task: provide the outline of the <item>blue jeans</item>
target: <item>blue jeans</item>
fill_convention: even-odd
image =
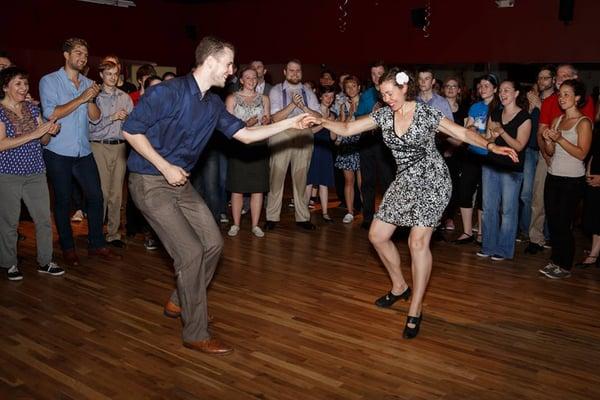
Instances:
[[[535,175],[537,162],[539,157],[539,151],[528,148],[525,151],[525,155],[523,175],[523,182],[520,195],[520,206],[519,227],[519,231],[527,235],[528,235],[531,218],[531,209],[533,193],[533,186]]]
[[[523,178],[523,172],[509,172],[499,171],[491,167],[483,165],[482,169],[483,203],[483,213],[482,217],[483,231],[482,252],[489,255],[498,255],[511,260],[514,255],[517,230],[519,203],[519,194]]]
[[[54,216],[62,251],[74,249],[75,246],[70,222],[71,198],[73,187],[73,177],[82,189],[87,207],[88,219],[88,234],[89,248],[94,249],[105,247],[106,243],[103,234],[103,198],[98,170],[92,154],[82,157],[72,157],[60,155],[48,150],[44,150],[44,158],[47,170],[47,175],[52,185],[54,192]]]
[[[192,185],[202,197],[217,222],[220,218],[220,214],[227,214],[227,209],[226,205],[227,201],[225,186],[227,174],[227,159],[221,150],[215,147],[208,147],[204,152],[194,169],[191,180]]]

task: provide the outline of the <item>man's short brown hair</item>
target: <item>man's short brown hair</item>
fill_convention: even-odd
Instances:
[[[102,72],[106,70],[117,69],[118,72],[119,70],[119,65],[111,61],[105,61],[99,65],[98,69],[101,73]]]
[[[65,52],[70,53],[75,47],[79,45],[84,47],[89,50],[88,42],[83,39],[75,37],[68,39],[64,42],[62,48],[64,53]]]
[[[150,64],[143,64],[137,69],[136,74],[136,80],[141,82],[143,78],[148,76],[155,75],[157,74],[155,68]]]
[[[231,43],[223,41],[215,37],[211,36],[207,36],[202,38],[200,42],[196,48],[195,53],[196,65],[198,66],[202,65],[209,56],[214,55],[221,52],[226,48],[230,49],[233,53],[235,51],[234,47]]]

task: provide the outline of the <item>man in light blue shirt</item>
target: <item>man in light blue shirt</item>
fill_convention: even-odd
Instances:
[[[54,216],[65,263],[74,266],[79,265],[79,261],[75,248],[70,221],[70,205],[73,178],[77,180],[84,193],[88,215],[88,256],[98,256],[104,259],[115,259],[115,255],[107,248],[103,235],[103,199],[97,167],[89,143],[88,121],[96,122],[101,118],[101,112],[94,102],[100,90],[99,86],[81,74],[87,63],[88,55],[88,46],[85,40],[78,38],[69,38],[63,45],[63,55],[65,59],[65,65],[57,71],[44,76],[40,82],[40,95],[44,118],[55,118],[61,125],[61,130],[45,148],[44,155],[48,176],[52,184],[55,200],[55,209]]]
[[[447,100],[433,91],[433,86],[436,81],[434,77],[432,69],[423,69],[418,72],[419,95],[418,95],[416,100],[419,102],[424,103],[442,112],[447,119],[454,122],[452,111]]]

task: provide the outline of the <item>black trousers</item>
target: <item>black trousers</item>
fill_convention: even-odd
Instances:
[[[564,269],[570,270],[572,266],[575,252],[575,245],[573,233],[573,227],[575,216],[579,203],[583,197],[585,186],[585,177],[579,177],[575,178],[555,176],[548,173],[546,178],[544,192],[544,199],[546,218],[548,225],[552,247],[552,252],[551,259],[554,264],[559,266]]]
[[[371,132],[363,134],[360,143],[360,167],[362,178],[361,190],[363,199],[363,220],[368,223],[372,222],[375,208],[376,184],[378,179],[383,192],[385,192],[393,180],[396,172],[396,164],[391,152],[383,142],[381,134],[378,130],[377,133]]]
[[[475,208],[481,211],[482,207],[482,203],[481,162],[477,155],[462,150],[458,150],[462,152],[459,157],[460,161],[460,177],[458,183],[458,198],[457,200],[459,208]],[[473,196],[476,192],[475,206],[473,207]]]

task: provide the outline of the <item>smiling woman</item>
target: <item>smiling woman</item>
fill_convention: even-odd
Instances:
[[[17,264],[17,229],[21,205],[21,201],[24,201],[35,223],[38,261],[38,272],[56,276],[64,274],[64,270],[52,262],[53,251],[49,196],[41,145],[49,142],[52,135],[56,134],[61,127],[54,121],[42,122],[39,109],[25,98],[30,90],[26,71],[15,67],[10,67],[0,71],[0,204],[0,267],[4,268],[10,281],[15,281],[24,279]]]
[[[409,310],[403,337],[409,340],[417,336],[422,318],[422,303],[432,269],[432,259],[429,245],[433,229],[437,226],[450,197],[451,187],[449,172],[440,154],[435,147],[435,134],[439,130],[463,142],[486,148],[490,151],[517,160],[515,150],[489,143],[480,136],[448,120],[437,110],[427,105],[415,102],[417,87],[414,79],[409,73],[393,67],[380,78],[380,91],[387,106],[373,112],[370,116],[347,122],[336,122],[323,118],[307,117],[309,122],[320,124],[339,136],[349,136],[380,127],[385,144],[391,149],[398,167],[396,178],[386,192],[369,233],[369,238],[392,279],[392,290],[374,302],[377,306],[387,308],[400,299],[408,300],[413,292],[413,297]],[[411,227],[408,243],[412,260],[414,292],[407,285],[400,268],[400,255],[391,237],[398,226]]]

